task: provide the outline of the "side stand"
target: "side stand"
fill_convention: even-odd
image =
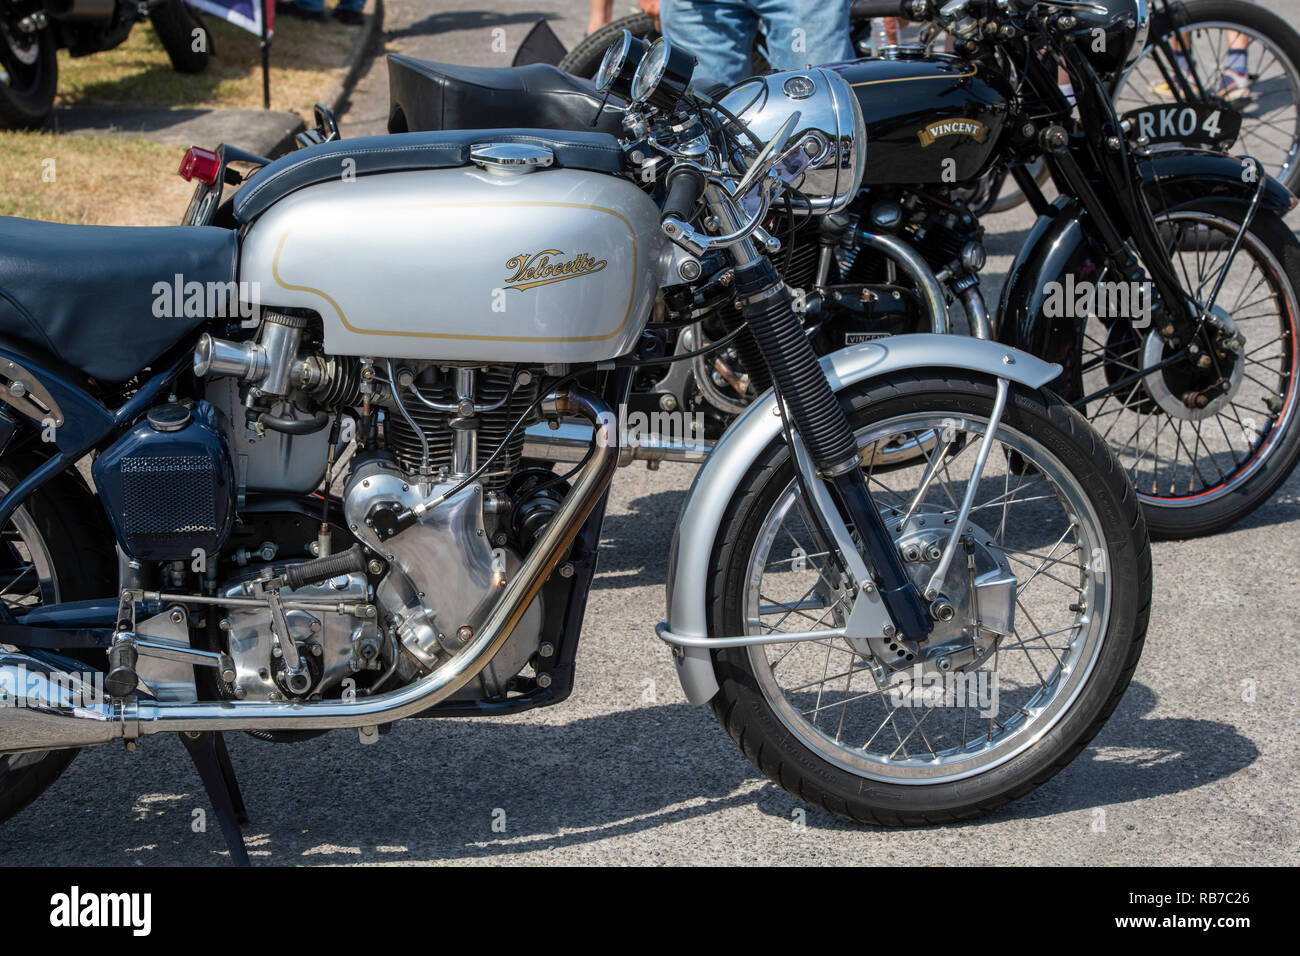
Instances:
[[[234,863],[239,866],[251,866],[240,827],[249,821],[222,732],[205,731],[201,732],[184,732],[179,735],[199,774],[211,802]]]

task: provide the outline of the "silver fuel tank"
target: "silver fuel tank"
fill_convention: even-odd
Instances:
[[[240,281],[254,283],[262,305],[313,309],[322,316],[327,353],[493,363],[566,363],[605,360],[630,352],[646,325],[656,293],[674,256],[659,227],[659,211],[651,199],[627,180],[595,172],[548,168],[522,175],[502,175],[465,167],[342,178],[293,192],[261,216],[248,231],[241,250]]]

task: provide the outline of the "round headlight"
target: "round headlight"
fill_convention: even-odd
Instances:
[[[1136,0],[1134,13],[1135,29],[1126,65],[1133,63],[1141,54],[1146,47],[1149,33],[1150,17],[1148,0]]]
[[[635,103],[647,104],[663,110],[671,110],[685,94],[695,67],[695,58],[684,51],[674,47],[666,38],[662,37],[653,43],[637,68],[631,84],[631,98]]]
[[[629,31],[623,30],[618,38],[607,48],[595,77],[596,90],[603,93],[612,93],[626,98],[630,94],[633,78],[648,49],[648,45],[644,41],[634,37]]]

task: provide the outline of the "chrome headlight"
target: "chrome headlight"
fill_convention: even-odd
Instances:
[[[1150,22],[1150,13],[1148,0],[1135,0],[1135,7],[1134,16],[1135,24],[1130,51],[1125,65],[1131,65],[1141,54],[1147,44]]]
[[[813,213],[818,215],[842,210],[857,193],[864,175],[866,146],[865,124],[857,98],[849,84],[837,73],[819,67],[807,70],[776,73],[747,80],[727,91],[718,103],[746,124],[759,142],[770,140],[795,110],[802,114],[786,147],[800,144],[808,160],[788,183],[807,199]],[[741,164],[748,166],[758,150],[747,137],[737,138]],[[810,211],[797,197],[792,207],[799,213]]]

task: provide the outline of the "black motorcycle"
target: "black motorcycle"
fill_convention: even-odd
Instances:
[[[1300,183],[1300,35],[1287,21],[1249,0],[1150,0],[1150,23],[1143,49],[1124,70],[1107,81],[1120,113],[1148,106],[1212,105],[1229,115],[1237,149],[1259,158],[1268,172],[1294,191]],[[649,43],[659,35],[653,17],[637,13],[612,21],[567,51],[542,20],[521,45],[515,66],[547,61],[576,76],[594,77],[606,48],[624,30]],[[861,56],[881,56],[887,49],[873,33],[872,22],[900,16],[897,0],[856,0],[849,7],[853,46]],[[970,205],[977,214],[1005,211],[1024,202],[1024,195],[1003,176],[994,175],[971,185]],[[922,24],[916,39],[930,52],[944,52],[952,42],[939,19]],[[1210,141],[1228,150],[1235,144],[1224,135],[1227,126],[1213,134],[1200,130],[1190,131],[1183,141],[1195,144]],[[766,72],[762,35],[758,36],[753,55],[754,73]],[[1036,179],[1042,184],[1046,170],[1035,166]],[[1230,64],[1240,66],[1240,72],[1227,69]]]
[[[205,71],[212,46],[208,30],[197,13],[182,0],[0,0],[0,128],[37,128],[44,125],[52,109],[57,90],[57,50],[66,48],[74,58],[112,49],[125,41],[136,23],[149,19],[177,72],[194,73]]]

